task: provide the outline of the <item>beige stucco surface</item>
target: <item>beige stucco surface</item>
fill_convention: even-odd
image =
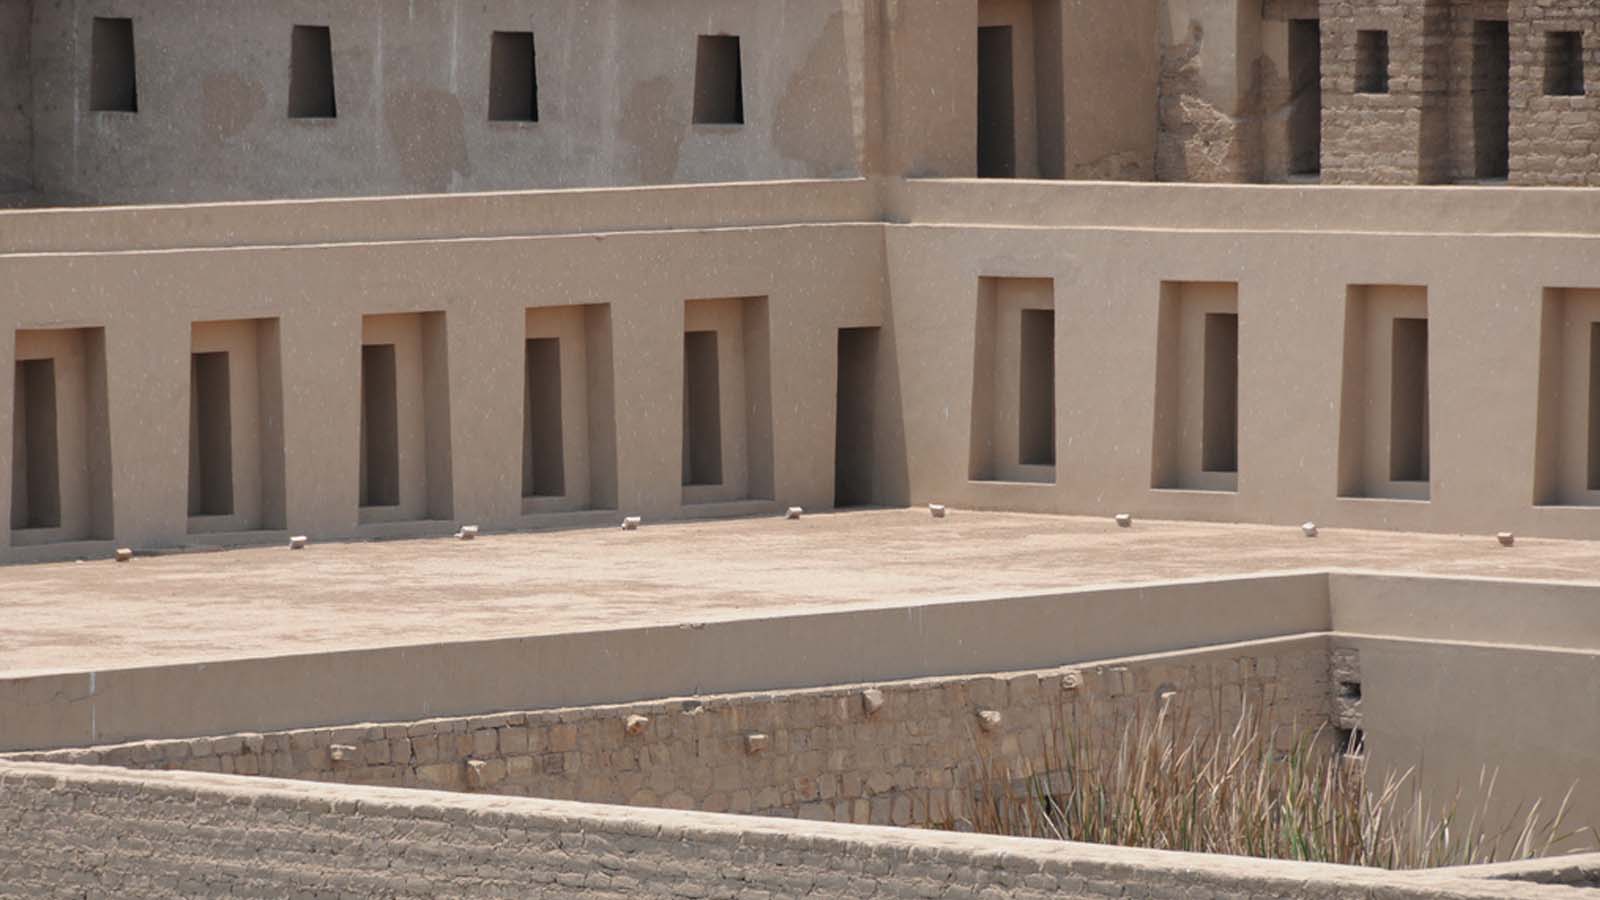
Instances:
[[[921,510],[882,510],[808,516],[797,522],[771,518],[658,524],[630,533],[616,528],[484,536],[470,543],[447,539],[314,545],[299,553],[276,547],[137,559],[126,566],[104,561],[0,568],[0,672],[93,670],[156,664],[750,617],[860,606],[896,606],[942,598],[1033,593],[1074,586],[1339,567],[1509,578],[1593,581],[1600,572],[1600,546],[1586,542],[1521,539],[1514,549],[1501,548],[1492,535],[1441,536],[1328,529],[1308,540],[1294,527],[1141,521],[1126,531],[1103,519],[956,510],[941,522]],[[1365,618],[1342,619],[1335,627],[1382,634],[1397,624],[1369,606]],[[1478,601],[1471,621],[1492,624],[1495,606]],[[1485,632],[1467,630],[1452,639],[1485,640]],[[1570,617],[1586,607],[1580,598],[1558,616]],[[1532,635],[1525,643],[1552,644],[1556,639]]]

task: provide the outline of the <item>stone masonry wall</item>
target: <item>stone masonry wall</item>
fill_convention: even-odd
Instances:
[[[872,824],[959,826],[987,769],[1004,777],[1046,772],[1053,737],[1065,723],[1102,721],[1169,693],[1184,695],[1196,726],[1236,722],[1242,703],[1270,706],[1277,721],[1313,728],[1328,721],[1330,703],[1328,637],[1318,635],[1111,661],[1063,669],[780,692],[396,723],[137,743],[86,749],[10,755],[13,760],[97,764],[142,769],[178,769],[372,785],[414,787]]]
[[[1511,49],[1510,182],[1523,185],[1600,186],[1600,5],[1590,0],[1512,0],[1509,25]],[[1582,35],[1585,93],[1577,96],[1545,96],[1546,34],[1551,31],[1578,31]]]
[[[609,807],[522,798],[467,796],[345,785],[318,785],[186,772],[132,772],[102,768],[0,762],[0,897],[313,897],[736,898],[746,900],[798,897],[948,898],[990,896],[1027,900],[1127,897],[1251,896],[1314,900],[1357,897],[1396,900],[1576,899],[1582,892],[1572,888],[1424,873],[1400,873],[1055,842],[790,821],[738,819],[701,813]]]

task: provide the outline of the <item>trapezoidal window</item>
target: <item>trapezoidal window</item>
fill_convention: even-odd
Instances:
[[[1545,83],[1544,94],[1552,96],[1576,96],[1585,94],[1582,34],[1576,31],[1553,31],[1546,34],[1545,65]]]
[[[1428,500],[1430,495],[1429,349],[1426,287],[1399,285],[1351,285],[1347,290],[1343,384],[1340,397],[1339,494],[1344,497]]]
[[[492,35],[490,68],[489,121],[537,122],[539,118],[535,44],[533,32],[513,32],[495,31]]]
[[[558,497],[565,493],[562,403],[561,350],[559,338],[536,338],[525,341],[525,420],[527,431],[524,441],[523,497]]]
[[[969,468],[970,480],[1047,483],[1055,482],[1055,309],[1053,280],[1046,278],[981,277],[978,281],[977,309],[975,318]]]
[[[1474,23],[1472,71],[1472,101],[1474,144],[1474,175],[1480,179],[1505,179],[1509,172],[1510,59],[1509,22],[1501,20],[1481,20]]]
[[[978,94],[977,105],[978,127],[978,176],[984,178],[1008,178],[1016,176],[1016,150],[1013,48],[1013,30],[1011,26],[991,26],[978,29]]]
[[[684,350],[685,354],[683,468],[683,485],[716,485],[722,483],[722,466],[721,451],[722,438],[718,338],[717,331],[687,331],[685,335]]]
[[[131,18],[108,18],[96,17],[93,21],[91,49],[90,109],[96,111],[138,112],[133,25]]]
[[[1389,32],[1382,30],[1360,30],[1357,35],[1356,81],[1355,92],[1365,94],[1387,94],[1390,90],[1389,65]]]
[[[55,360],[51,359],[34,359],[16,362],[14,414],[13,499],[11,525],[13,530],[60,527],[61,523]]]
[[[230,359],[227,352],[202,352],[191,355],[191,399],[189,516],[224,516],[233,514],[232,429]]]
[[[1053,309],[1024,309],[1020,311],[1021,323],[1019,391],[1019,464],[1024,465],[1055,466],[1055,315]]]
[[[1537,410],[1534,503],[1540,505],[1600,507],[1600,288],[1545,288],[1540,339],[1539,393]]]
[[[697,124],[744,124],[744,114],[740,37],[731,35],[703,35],[698,37],[694,97],[693,122]]]
[[[1428,386],[1428,323],[1426,318],[1394,318],[1393,323],[1391,375],[1390,480],[1400,482],[1427,482],[1429,469]]]
[[[1289,22],[1289,39],[1290,97],[1291,109],[1289,127],[1290,156],[1289,173],[1297,175],[1313,175],[1320,173],[1321,122],[1322,114],[1321,79],[1321,47],[1320,24],[1317,19],[1296,19]]]
[[[836,422],[834,507],[867,506],[874,501],[876,403],[880,331],[878,327],[840,328],[838,334],[838,366],[836,392]]]
[[[1163,282],[1161,289],[1157,334],[1152,488],[1164,489],[1231,491],[1237,490],[1238,454],[1239,324],[1237,283],[1226,282]]]
[[[364,507],[386,507],[400,505],[399,472],[399,427],[396,349],[394,344],[370,344],[361,347],[361,446],[360,505]]]
[[[290,118],[337,118],[334,72],[331,47],[331,32],[328,26],[294,25],[291,37],[290,84],[288,114]]]

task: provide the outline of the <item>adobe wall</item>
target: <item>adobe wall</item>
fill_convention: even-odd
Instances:
[[[1154,713],[1164,695],[1198,732],[1232,727],[1246,707],[1278,727],[1284,743],[1326,725],[1330,698],[1327,637],[1311,636],[1091,663],[1067,668],[978,676],[509,713],[462,718],[159,741],[11,756],[13,760],[201,771],[358,784],[413,787],[862,823],[947,827],[971,816],[982,785],[1056,771],[1061,759],[1063,734]],[[999,713],[992,724],[978,716]]]
[[[1600,9],[1589,3],[1542,1],[1510,4],[1511,74],[1511,179],[1516,183],[1579,186],[1600,186]],[[1581,36],[1586,93],[1576,96],[1547,96],[1543,89],[1546,63],[1545,33],[1553,30],[1578,32]]]
[[[694,812],[628,809],[524,798],[478,797],[358,786],[293,784],[202,773],[142,772],[34,764],[0,764],[0,882],[37,896],[80,896],[87,888],[157,898],[323,891],[400,897],[619,896],[922,896],[997,890],[1022,898],[1187,894],[1199,890],[1321,900],[1361,893],[1397,900],[1576,897],[1571,888],[1430,873],[1389,873],[1341,867],[813,822],[761,821]]]

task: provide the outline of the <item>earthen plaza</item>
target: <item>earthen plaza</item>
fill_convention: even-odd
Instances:
[[[1600,317],[1600,3],[1574,0],[0,0],[0,748],[0,897],[1001,897],[1588,898],[1600,896]],[[1308,757],[1368,780],[1402,777],[1416,808],[1477,809],[1493,856],[1390,868],[990,830],[998,789],[1031,796],[1047,831],[1067,820],[1062,741],[1112,740],[1177,704],[1189,735],[1234,734],[1252,714],[1313,733]],[[1551,837],[1529,851],[1506,838],[1523,823]],[[1264,765],[1302,753],[1271,732]]]

